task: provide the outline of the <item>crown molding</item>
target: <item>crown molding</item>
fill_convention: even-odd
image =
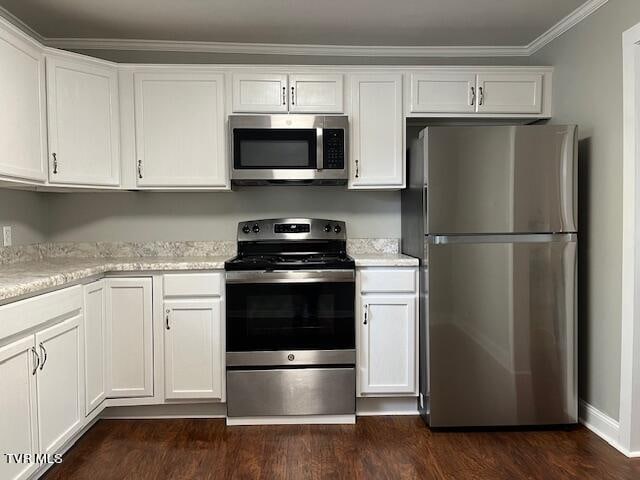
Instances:
[[[526,46],[527,55],[532,55],[557,38],[581,22],[608,2],[608,0],[589,0],[561,20],[541,35]]]
[[[485,57],[508,56],[528,56],[527,47],[521,46],[376,46],[340,45],[282,44],[215,42],[195,42],[155,40],[100,39],[80,38],[48,38],[44,41],[48,46],[65,49],[82,50],[121,50],[206,53],[239,54],[311,56],[382,57]]]
[[[608,0],[589,0],[583,4],[530,43],[522,46],[375,46],[341,45],[279,44],[255,43],[149,40],[78,38],[51,38],[43,37],[22,21],[0,6],[0,14],[41,43],[50,47],[71,50],[120,50],[143,51],[182,52],[234,54],[306,56],[366,57],[416,57],[465,57],[469,58],[492,57],[523,57],[532,55],[558,37],[579,23],[608,2]]]
[[[34,40],[45,45],[46,39],[36,31],[20,19],[4,8],[5,7],[0,6],[0,18],[3,18],[23,33],[29,36]]]

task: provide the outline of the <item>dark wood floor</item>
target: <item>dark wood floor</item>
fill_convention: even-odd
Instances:
[[[444,479],[640,479],[640,459],[629,460],[582,426],[569,431],[471,432],[431,432],[418,417],[360,417],[355,426],[288,426],[226,427],[223,420],[101,420],[65,455],[64,462],[50,470],[45,478],[70,480],[133,479],[220,479],[235,478],[258,479]]]

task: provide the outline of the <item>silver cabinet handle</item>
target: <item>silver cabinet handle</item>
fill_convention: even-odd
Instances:
[[[355,174],[355,178],[359,178],[359,160],[356,159],[355,162],[356,170]]]
[[[31,347],[31,350],[34,356],[34,367],[32,373],[32,375],[35,375],[38,369],[40,362],[40,358],[35,348],[36,347]]]
[[[56,153],[52,153],[53,161],[53,174],[57,174],[58,172],[58,162]]]
[[[473,106],[475,105],[476,98],[476,94],[475,87],[472,86],[471,89],[471,101],[470,105]]]
[[[292,86],[291,89],[291,104],[294,105],[295,105],[295,87]]]
[[[141,179],[143,178],[142,167],[142,161],[143,160],[139,159],[137,165],[138,174],[138,178]]]
[[[47,361],[48,357],[47,351],[42,342],[40,342],[39,345],[42,355],[42,361],[39,368],[41,370],[43,369]]]
[[[484,102],[484,92],[483,87],[479,87],[479,105],[482,106]]]
[[[170,328],[169,319],[171,310],[169,309],[167,309],[166,312],[165,320],[166,324],[166,329],[169,330],[170,330]]]
[[[366,304],[364,310],[364,319],[363,324],[366,325],[367,325],[368,321],[368,312],[369,306],[370,305]]]
[[[282,87],[282,105],[286,105],[286,87]]]

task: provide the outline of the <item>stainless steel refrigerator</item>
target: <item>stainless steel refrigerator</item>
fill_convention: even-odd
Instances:
[[[576,298],[577,248],[577,127],[542,125],[538,126],[504,126],[430,127],[422,130],[410,148],[408,167],[408,187],[402,194],[402,252],[421,258],[420,341],[420,411],[432,427],[466,427],[567,424],[577,422]]]

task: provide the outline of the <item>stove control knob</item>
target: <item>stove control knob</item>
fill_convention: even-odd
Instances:
[[[259,234],[260,228],[258,224],[254,224],[252,228],[253,232],[257,234],[258,232]]]
[[[249,226],[248,225],[244,225],[242,229],[243,233],[248,234],[249,234],[251,230]]]
[[[339,225],[337,225],[334,227],[334,231],[336,234],[341,232],[342,229],[341,228]]]
[[[332,228],[333,227],[329,224],[327,224],[326,226],[325,224],[324,231],[328,233],[329,232],[331,232]]]

